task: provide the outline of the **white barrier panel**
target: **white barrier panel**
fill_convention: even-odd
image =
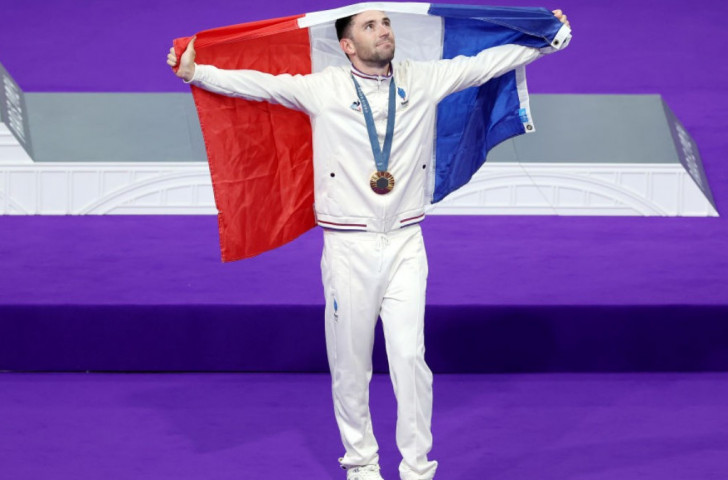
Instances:
[[[702,193],[688,173],[679,165],[641,164],[594,164],[588,163],[542,164],[486,163],[470,183],[430,209],[428,214],[467,215],[606,215],[659,216],[717,216],[717,212]],[[201,162],[161,163],[100,163],[57,163],[0,165],[0,213],[14,215],[194,214],[216,214],[208,166]]]

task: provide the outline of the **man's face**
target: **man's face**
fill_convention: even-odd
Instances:
[[[341,43],[342,48],[351,59],[355,57],[365,64],[381,66],[389,65],[394,56],[395,48],[395,38],[391,26],[390,20],[383,11],[367,11],[359,14],[354,17],[350,26],[350,38],[342,38]]]

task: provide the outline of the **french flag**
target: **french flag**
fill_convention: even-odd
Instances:
[[[236,25],[203,31],[196,35],[197,63],[214,65],[224,69],[253,69],[274,74],[307,74],[320,71],[330,66],[349,66],[336,37],[334,23],[336,19],[369,10],[383,10],[390,17],[397,40],[395,62],[404,59],[428,61],[475,54],[486,48],[507,44],[531,46],[546,51],[565,47],[571,32],[546,9],[415,3],[378,2],[357,4],[341,8]],[[217,95],[192,86],[192,90],[206,146],[218,214],[222,260],[231,261],[253,256],[287,243],[315,226],[311,126],[306,114],[276,105]],[[504,140],[533,130],[524,70],[522,66],[481,86],[453,94],[440,103],[436,125],[435,168],[428,190],[432,203],[437,202],[466,183],[485,161],[488,151]],[[179,58],[192,37],[175,39],[175,49]]]

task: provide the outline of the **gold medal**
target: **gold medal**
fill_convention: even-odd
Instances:
[[[373,191],[378,194],[383,195],[391,192],[395,184],[395,180],[391,173],[387,171],[377,171],[370,177],[370,185]]]

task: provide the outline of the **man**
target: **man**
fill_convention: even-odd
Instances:
[[[336,417],[346,454],[339,461],[349,480],[382,480],[378,463],[378,447],[372,429],[368,398],[374,330],[378,317],[382,318],[391,377],[398,403],[396,441],[403,458],[399,468],[401,480],[432,480],[438,463],[427,458],[431,449],[432,375],[424,359],[424,319],[427,261],[419,222],[424,219],[426,179],[433,151],[433,140],[437,103],[451,93],[480,84],[540,57],[541,51],[512,44],[485,50],[475,56],[430,62],[405,62],[394,64],[395,38],[389,17],[382,11],[366,11],[335,22],[340,46],[351,62],[351,68],[332,67],[311,75],[271,75],[250,70],[227,71],[206,65],[195,65],[194,39],[179,59],[171,48],[167,62],[182,79],[206,90],[256,101],[267,101],[306,112],[311,118],[313,130],[315,210],[318,224],[324,228],[324,250],[321,263],[326,302],[326,339]],[[557,10],[553,14],[563,23],[568,25],[567,17]]]

